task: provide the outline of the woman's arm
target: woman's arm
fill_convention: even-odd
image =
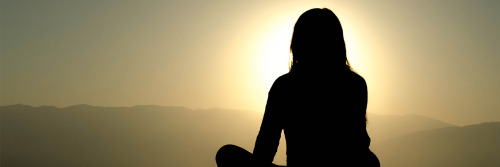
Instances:
[[[360,102],[358,111],[359,111],[360,114],[358,118],[360,119],[359,122],[360,125],[364,125],[363,127],[360,126],[362,129],[364,141],[364,147],[369,147],[371,140],[366,130],[367,122],[366,112],[368,100],[368,93],[366,81],[360,75],[360,86],[359,91],[360,89],[359,102]],[[363,119],[364,124],[362,122],[361,124],[361,119]]]
[[[274,83],[269,92],[265,111],[259,133],[257,137],[253,153],[258,159],[265,163],[270,163],[272,162],[277,151],[283,127],[282,121],[284,116],[280,113],[284,106],[280,104],[280,101],[283,101],[282,96],[281,80],[282,80],[280,76]]]

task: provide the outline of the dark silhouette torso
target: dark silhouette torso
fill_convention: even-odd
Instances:
[[[367,88],[365,80],[356,73],[345,70],[345,72],[336,72],[310,73],[305,71],[301,73],[293,71],[278,78],[274,83],[269,93],[266,109],[259,134],[256,141],[253,154],[264,162],[272,162],[278,147],[282,129],[284,132],[287,144],[287,166],[306,166],[332,164],[343,162],[355,163],[363,153],[369,151],[370,139],[366,131],[366,122],[365,118],[367,102]]]

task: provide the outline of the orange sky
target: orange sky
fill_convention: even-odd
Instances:
[[[1,14],[0,105],[23,104],[36,106],[51,105],[62,107],[78,104],[87,104],[99,106],[130,106],[146,104],[184,106],[190,108],[223,108],[253,110],[263,112],[269,89],[276,77],[287,72],[288,51],[290,38],[295,21],[302,12],[314,7],[328,7],[337,14],[343,25],[349,57],[355,68],[367,81],[369,92],[368,112],[383,114],[417,114],[460,125],[500,120],[500,74],[500,49],[498,45],[500,41],[500,4],[496,1],[420,1],[416,2],[368,1],[157,1],[121,1],[53,1],[35,2],[1,1]]]

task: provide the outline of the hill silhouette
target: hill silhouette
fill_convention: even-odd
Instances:
[[[137,166],[176,166],[180,167],[197,166],[216,166],[214,157],[216,152],[222,145],[230,143],[236,144],[252,151],[263,113],[250,111],[221,109],[215,108],[194,110],[183,107],[145,105],[130,107],[97,107],[83,104],[61,108],[50,106],[33,107],[25,105],[0,106],[1,117],[1,166]],[[455,126],[434,119],[415,115],[399,116],[368,114],[369,123],[368,130],[373,141],[379,141],[401,135],[436,128],[451,127]],[[285,165],[285,147],[286,141],[282,140],[274,163]],[[400,126],[395,128],[390,126]]]
[[[398,167],[402,166],[411,167],[446,167],[450,166],[457,167],[469,167],[473,166],[490,167],[495,167],[500,166],[500,122],[489,122],[480,124],[472,125],[461,127],[451,127],[422,131],[416,132],[409,134],[382,141],[372,145],[371,150],[380,158],[381,166],[388,167]]]
[[[259,126],[255,122],[263,117],[257,112],[218,109],[194,110],[183,107],[143,106],[125,107],[95,107],[87,105],[77,105],[64,108],[59,108],[47,106],[37,107],[22,105],[0,107],[1,115],[2,147],[1,154],[2,166],[103,166],[215,166],[214,156],[217,150],[223,144],[234,142],[239,142],[242,146],[251,147],[255,141]]]
[[[370,136],[372,144],[376,143],[380,141],[405,134],[416,132],[418,131],[434,129],[446,127],[458,127],[458,126],[427,117],[412,114],[408,115],[382,115],[371,113],[366,113],[369,120],[367,130]]]

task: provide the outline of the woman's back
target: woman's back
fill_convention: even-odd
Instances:
[[[298,73],[290,72],[277,79],[270,90],[264,118],[254,150],[254,154],[268,160],[274,157],[278,143],[268,141],[276,141],[276,137],[281,134],[281,128],[284,131],[287,143],[287,165],[293,166],[329,163],[333,160],[347,160],[348,157],[352,157],[351,152],[357,152],[368,149],[370,140],[366,132],[365,118],[367,98],[366,84],[363,78],[353,72],[346,71],[334,73]]]

